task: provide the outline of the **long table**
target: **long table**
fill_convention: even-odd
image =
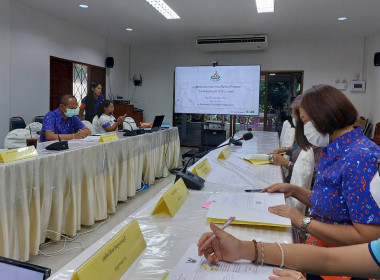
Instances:
[[[242,147],[231,147],[232,153],[229,159],[224,161],[216,160],[221,148],[211,152],[199,161],[207,158],[212,168],[211,172],[207,175],[205,186],[201,191],[190,190],[190,195],[174,217],[161,214],[152,216],[151,213],[161,196],[173,185],[171,183],[117,226],[56,273],[50,279],[58,280],[70,280],[75,270],[89,258],[133,219],[137,219],[146,242],[148,246],[126,272],[121,279],[147,280],[160,279],[175,266],[191,243],[197,243],[202,233],[209,231],[209,226],[206,221],[207,209],[202,208],[202,204],[208,199],[211,194],[223,192],[228,193],[241,192],[248,188],[262,188],[277,182],[283,182],[281,167],[272,165],[253,165],[236,157],[240,153],[269,153],[278,147],[278,134],[271,132],[254,132],[254,136],[251,140],[244,142]],[[290,243],[294,242],[291,228],[284,228],[260,226],[247,227],[243,226],[229,226],[226,231],[241,239],[250,240],[255,239],[268,242],[276,241]]]
[[[105,219],[109,213],[114,213],[118,201],[125,201],[129,197],[135,196],[136,190],[140,188],[142,180],[145,184],[153,184],[156,178],[167,176],[171,168],[179,167],[180,149],[179,137],[177,128],[126,138],[119,133],[119,141],[101,143],[87,139],[69,141],[69,150],[59,152],[45,150],[45,146],[51,143],[39,143],[37,149],[39,156],[35,158],[4,164],[0,164],[0,255],[24,261],[28,260],[30,254],[37,255],[39,246],[47,238],[59,241],[61,233],[71,236],[75,235],[82,225],[92,225],[96,221]]]

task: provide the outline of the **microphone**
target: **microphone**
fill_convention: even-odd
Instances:
[[[204,186],[204,184],[205,180],[195,174],[186,170],[191,160],[195,158],[196,157],[201,157],[214,150],[227,146],[231,144],[234,144],[233,141],[248,140],[252,138],[253,138],[253,134],[249,132],[249,133],[244,134],[243,137],[238,140],[234,140],[230,138],[229,142],[220,146],[216,147],[194,155],[188,160],[183,169],[179,171],[176,175],[175,182],[179,179],[182,178],[187,188],[197,190],[201,190]]]
[[[55,150],[60,151],[64,150],[69,149],[68,145],[68,141],[61,141],[61,139],[58,133],[55,132],[58,138],[58,142],[53,143],[45,147],[46,150]]]
[[[253,138],[253,134],[251,132],[247,132],[249,133],[245,133],[240,139],[235,139],[231,138],[230,140],[230,144],[231,143],[238,146],[242,146],[242,144],[241,140],[242,140],[246,141],[251,139]]]
[[[131,130],[122,130],[126,133],[123,134],[123,136],[133,136],[137,135],[137,132],[135,131],[130,123],[126,121],[123,121],[126,123],[130,126]]]

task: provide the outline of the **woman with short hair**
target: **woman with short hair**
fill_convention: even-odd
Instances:
[[[367,243],[380,237],[380,210],[371,193],[370,184],[377,171],[378,159],[380,155],[380,147],[364,136],[360,127],[353,128],[358,115],[357,110],[344,94],[334,87],[326,85],[317,85],[303,93],[300,108],[300,118],[297,122],[296,129],[296,140],[301,148],[309,147],[313,145],[323,148],[321,159],[316,169],[317,173],[313,190],[309,191],[294,185],[280,183],[272,185],[264,189],[263,192],[279,192],[284,193],[286,197],[293,197],[310,207],[311,217],[306,217],[295,208],[286,204],[268,208],[271,213],[290,218],[293,225],[310,234],[307,244],[327,247]]]

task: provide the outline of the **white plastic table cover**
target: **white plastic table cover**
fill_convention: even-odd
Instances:
[[[209,225],[205,222],[208,209],[202,208],[202,204],[208,199],[211,194],[222,192],[241,192],[247,185],[246,180],[236,176],[236,169],[223,166],[228,160],[217,163],[216,159],[221,148],[200,159],[208,158],[213,170],[207,175],[205,187],[200,191],[190,190],[190,195],[174,217],[161,214],[152,216],[151,213],[161,196],[170,188],[171,184],[163,189],[154,197],[143,205],[121,223],[49,278],[56,280],[70,280],[74,271],[114,236],[133,219],[137,219],[148,246],[120,279],[149,280],[159,280],[176,265],[191,243],[197,243],[202,233],[209,231]],[[288,228],[257,226],[229,226],[226,231],[241,239],[248,240],[256,239],[261,241],[293,243],[292,229]],[[269,165],[254,166],[240,158],[240,163],[234,159],[244,171],[238,170],[249,179],[258,181],[258,188],[277,182],[282,182],[282,175],[280,167]],[[252,140],[244,142],[242,147],[231,147],[233,152],[266,153],[278,147],[278,134],[267,132],[255,132]],[[222,177],[218,177],[222,173],[227,173]],[[209,182],[212,177],[214,182]]]
[[[28,260],[30,254],[37,254],[39,246],[48,237],[54,240],[59,240],[62,233],[72,236],[84,225],[92,225],[95,221],[105,219],[108,213],[114,213],[117,203],[135,195],[137,189],[141,187],[141,180],[148,184],[152,184],[156,178],[167,176],[170,169],[179,167],[180,149],[179,137],[177,127],[153,133],[125,138],[119,133],[119,141],[103,143],[86,140],[69,140],[69,150],[63,151],[48,151],[43,148],[50,143],[39,143],[37,148],[39,156],[35,158],[4,164],[0,164],[0,255],[11,258],[24,261]]]

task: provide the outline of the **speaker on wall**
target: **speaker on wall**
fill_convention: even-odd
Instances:
[[[114,64],[114,58],[112,57],[107,57],[105,61],[106,67],[109,68],[113,68]]]
[[[380,52],[376,52],[378,53],[375,53],[374,60],[374,65],[376,66],[380,66]]]

